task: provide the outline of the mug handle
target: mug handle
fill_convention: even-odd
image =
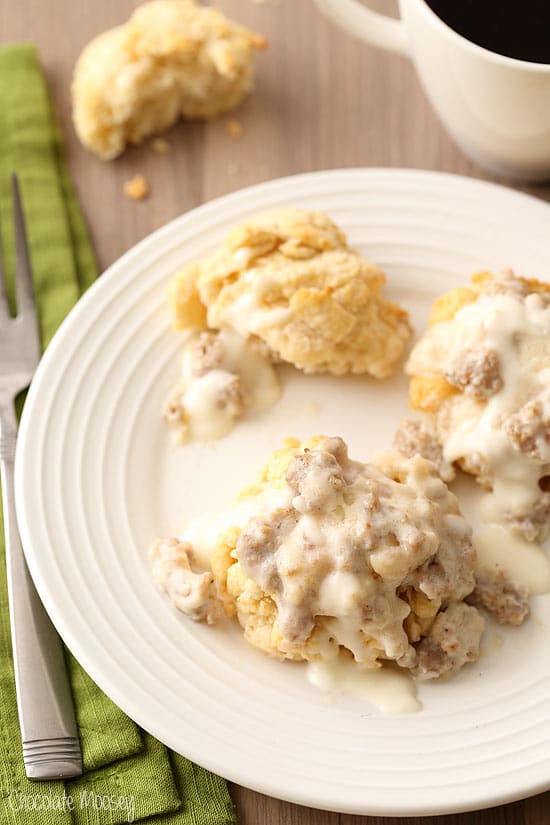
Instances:
[[[397,20],[367,8],[356,0],[316,0],[318,7],[326,13],[333,21],[353,35],[374,46],[392,51],[405,56],[410,55],[404,23],[400,20]]]

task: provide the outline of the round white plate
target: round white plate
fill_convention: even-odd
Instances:
[[[180,265],[214,247],[234,224],[257,211],[289,204],[325,211],[347,231],[351,243],[384,268],[389,280],[387,293],[409,309],[417,332],[421,332],[433,297],[463,282],[475,269],[510,267],[540,278],[550,274],[550,206],[501,187],[448,175],[416,171],[358,169],[316,173],[265,183],[217,200],[175,220],[143,241],[109,269],[70,313],[45,355],[26,402],[17,453],[16,479],[18,514],[29,565],[46,608],[68,646],[103,690],[135,720],[170,747],[231,780],[270,795],[319,808],[376,815],[418,815],[459,811],[497,804],[550,787],[550,663],[546,627],[550,618],[550,596],[534,599],[532,616],[523,628],[489,637],[483,657],[449,683],[427,685],[418,691],[425,710],[411,716],[383,716],[367,704],[346,696],[332,702],[307,682],[303,665],[275,662],[249,646],[233,622],[211,629],[187,620],[171,608],[150,578],[145,550],[155,536],[175,533],[190,516],[226,505],[286,436],[322,433],[347,438],[353,458],[364,459],[390,444],[395,426],[408,409],[405,376],[382,382],[361,378],[306,377],[286,369],[283,398],[271,411],[239,424],[227,438],[211,444],[172,448],[158,411],[177,373],[181,335],[171,330],[165,298],[169,278]]]

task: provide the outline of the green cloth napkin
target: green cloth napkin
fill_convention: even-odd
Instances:
[[[82,746],[85,774],[70,782],[31,783],[25,777],[17,717],[6,588],[2,515],[0,510],[0,823],[23,825],[109,825],[152,818],[160,825],[229,825],[237,822],[225,781],[174,753],[140,729],[106,697],[69,653],[67,657]],[[56,125],[36,53],[31,44],[0,48],[0,221],[8,281],[13,281],[13,251],[9,174],[14,170],[20,176],[43,340],[46,345],[69,309],[96,276],[96,265],[86,230],[63,159],[60,135]]]

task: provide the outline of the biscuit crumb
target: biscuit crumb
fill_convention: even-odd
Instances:
[[[125,183],[124,188],[124,193],[126,197],[132,200],[144,200],[149,194],[149,184],[143,175],[136,175]]]
[[[269,44],[268,40],[264,36],[257,33],[252,33],[251,41],[255,49],[260,50],[264,50],[268,48]]]
[[[154,152],[158,154],[167,154],[170,150],[171,147],[169,142],[162,138],[156,138],[151,141],[151,147]]]
[[[242,136],[243,132],[243,127],[240,121],[234,119],[230,119],[225,124],[225,130],[228,135],[233,138],[238,138]]]

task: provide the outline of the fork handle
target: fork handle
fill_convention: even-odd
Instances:
[[[74,777],[82,773],[81,753],[72,699],[61,642],[37,594],[24,558],[16,517],[14,491],[14,462],[17,425],[11,402],[3,408],[0,423],[0,473],[5,526],[8,592],[17,702],[26,775],[29,779],[40,780]]]

